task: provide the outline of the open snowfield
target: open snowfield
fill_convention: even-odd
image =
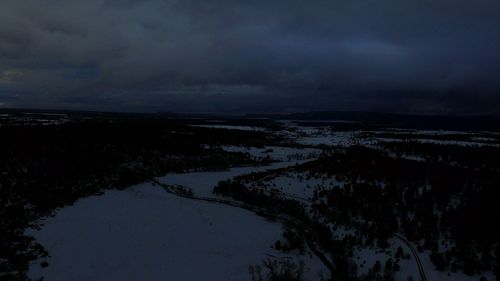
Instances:
[[[44,221],[44,225],[40,231],[28,230],[50,251],[49,267],[43,269],[39,264],[41,260],[31,266],[29,272],[31,278],[44,277],[44,280],[60,281],[117,280],[249,280],[248,266],[261,264],[262,259],[271,256],[284,257],[284,254],[269,247],[281,236],[281,225],[257,216],[245,210],[180,198],[165,192],[160,188],[147,184],[141,184],[122,191],[107,191],[104,195],[90,197],[80,200],[72,206],[59,210],[55,216]],[[315,258],[295,256],[291,258],[306,260],[307,270],[305,274],[315,281],[322,266]]]

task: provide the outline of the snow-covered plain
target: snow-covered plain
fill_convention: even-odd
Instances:
[[[248,211],[227,206],[195,201],[178,197],[167,193],[157,186],[145,183],[120,191],[107,191],[103,196],[95,196],[82,199],[72,206],[59,210],[55,216],[44,220],[44,225],[40,231],[28,230],[50,251],[49,266],[44,269],[38,264],[44,260],[40,260],[30,266],[29,277],[53,281],[122,280],[251,280],[247,269],[252,265],[260,265],[262,260],[267,257],[280,257],[306,261],[306,276],[315,281],[322,270],[321,262],[310,256],[286,255],[270,247],[281,237],[281,225],[257,216]]]

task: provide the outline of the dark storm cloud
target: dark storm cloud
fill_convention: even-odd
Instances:
[[[496,0],[467,1],[463,0],[422,1],[380,0],[348,1],[227,1],[93,0],[81,1],[43,0],[3,0],[0,4],[0,106],[56,107],[112,110],[259,111],[344,109],[431,112],[469,112],[500,111],[500,2]]]

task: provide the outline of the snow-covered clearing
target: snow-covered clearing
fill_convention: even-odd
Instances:
[[[107,191],[103,196],[95,196],[82,199],[72,206],[59,210],[55,216],[44,221],[44,225],[40,231],[28,230],[33,236],[47,248],[51,255],[48,268],[42,268],[39,264],[41,260],[31,266],[29,272],[31,278],[43,277],[47,280],[56,281],[97,280],[149,280],[249,280],[248,266],[259,264],[266,257],[289,257],[296,260],[304,260],[306,264],[306,277],[310,280],[317,280],[322,267],[322,263],[313,256],[286,255],[269,247],[281,237],[281,225],[257,216],[246,210],[180,198],[167,193],[160,188],[145,183],[120,191]]]

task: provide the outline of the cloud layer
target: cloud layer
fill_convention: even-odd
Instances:
[[[0,103],[4,106],[112,110],[155,111],[282,111],[339,109],[403,111],[412,112],[500,112],[500,2],[496,0],[467,1],[463,0],[408,0],[265,1],[123,0],[42,0],[3,0],[0,4]]]

